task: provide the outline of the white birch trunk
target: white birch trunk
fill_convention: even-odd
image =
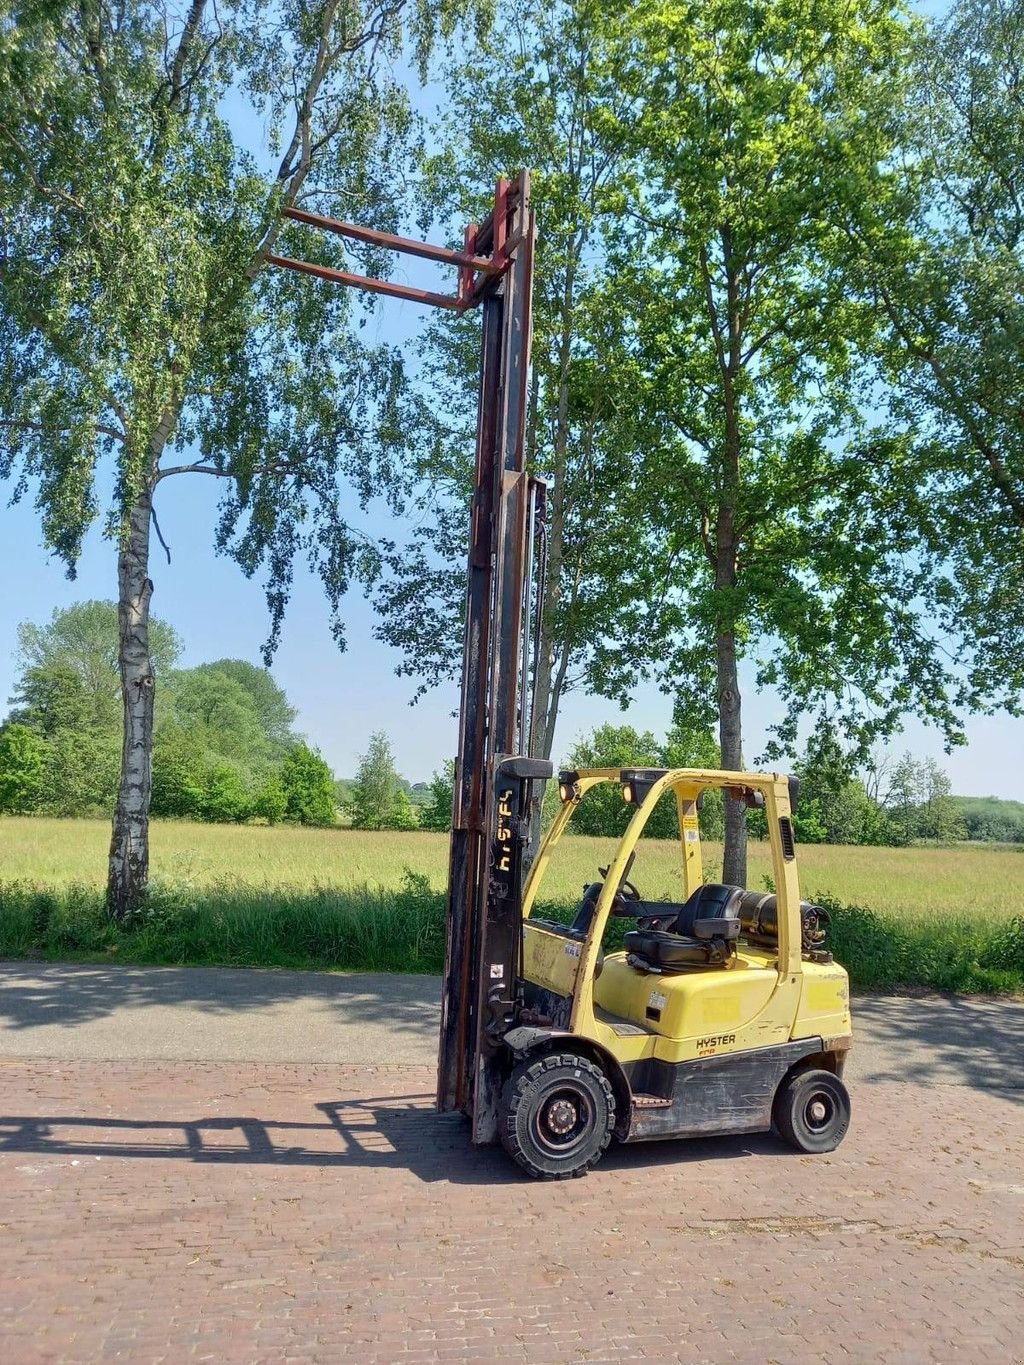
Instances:
[[[110,846],[107,895],[108,911],[114,919],[123,919],[139,906],[145,894],[149,871],[149,814],[151,791],[155,679],[149,648],[149,611],[153,585],[148,573],[152,500],[152,489],[147,487],[130,511],[128,533],[118,559],[119,608],[119,658],[123,703],[123,741],[121,773]]]

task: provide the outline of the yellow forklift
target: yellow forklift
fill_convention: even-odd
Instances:
[[[841,1077],[852,1036],[847,975],[823,946],[828,913],[800,899],[791,811],[794,782],[778,775],[698,770],[595,770],[560,773],[561,808],[532,867],[522,897],[523,935],[519,1006],[503,1038],[507,1069],[497,1126],[504,1149],[531,1175],[545,1179],[582,1175],[598,1161],[613,1136],[621,1141],[762,1132],[772,1130],[802,1152],[830,1152],[841,1142],[850,1121],[850,1102]],[[595,787],[615,783],[635,812],[600,880],[585,888],[575,918],[568,924],[535,916],[556,849],[578,807]],[[703,792],[716,788],[766,811],[775,893],[704,882],[697,808]],[[645,900],[629,879],[644,828],[658,801],[674,797],[679,819],[682,901]],[[617,952],[603,949],[614,920],[630,921]],[[503,787],[507,805],[515,801],[515,776]]]
[[[267,262],[331,282],[461,313],[480,308],[481,338],[474,489],[470,517],[458,755],[455,772],[437,1093],[438,1110],[468,1115],[474,1144],[500,1143],[531,1176],[549,1178],[583,1175],[612,1140],[767,1131],[772,1126],[802,1152],[831,1151],[844,1137],[851,1111],[840,1073],[851,1038],[847,976],[823,947],[824,912],[799,900],[789,781],[780,776],[691,770],[592,770],[560,774],[561,809],[526,877],[528,853],[551,763],[536,757],[531,679],[536,684],[545,556],[547,487],[525,468],[535,226],[526,171],[498,181],[490,213],[466,228],[461,249],[431,245],[289,207],[284,215],[299,224],[457,269],[456,292],[440,293],[275,254]],[[586,793],[611,781],[636,811],[602,879],[588,887],[570,924],[535,916],[553,852]],[[771,895],[703,881],[697,813],[699,795],[711,787],[766,811],[777,891]],[[656,803],[669,793],[679,814],[682,900],[644,900],[629,879],[639,838]],[[610,921],[633,921],[618,950],[604,951]]]
[[[851,1033],[847,976],[822,947],[824,912],[800,902],[787,778],[719,772],[594,771],[562,774],[560,814],[526,877],[531,835],[552,765],[535,754],[531,675],[536,680],[545,547],[545,487],[524,464],[535,225],[524,172],[513,183],[500,182],[490,216],[466,232],[466,251],[490,253],[492,266],[461,286],[464,301],[483,305],[475,485],[470,530],[458,757],[456,761],[437,1099],[439,1110],[467,1113],[477,1145],[499,1141],[528,1174],[545,1179],[581,1175],[597,1161],[610,1140],[777,1130],[802,1151],[830,1151],[849,1125],[849,1101],[840,1076]],[[614,781],[636,811],[602,881],[588,888],[571,925],[534,918],[553,850],[590,789]],[[773,852],[775,895],[703,882],[696,802],[709,787],[765,809]],[[671,792],[679,813],[683,900],[645,902],[627,880],[638,841],[656,802]],[[612,918],[635,921],[618,952],[604,952],[605,929]]]

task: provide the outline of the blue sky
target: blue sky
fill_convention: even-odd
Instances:
[[[382,729],[391,737],[400,771],[412,781],[425,779],[455,751],[457,688],[445,687],[410,707],[415,681],[395,676],[396,654],[372,638],[373,613],[361,593],[350,595],[346,609],[349,649],[340,654],[330,635],[327,612],[316,580],[299,567],[273,673],[299,711],[298,726],[323,753],[340,777],[352,773],[372,731]],[[157,545],[152,556],[153,613],[169,621],[184,638],[186,666],[223,656],[257,661],[268,624],[260,582],[245,580],[235,564],[212,551],[217,489],[214,480],[193,477],[168,480],[161,486],[157,511],[173,557],[169,567]],[[117,594],[115,549],[94,529],[87,539],[75,582],[68,582],[61,565],[44,550],[31,497],[14,509],[0,504],[0,580],[6,587],[0,599],[0,713],[14,683],[17,625],[24,620],[45,621],[54,609],[84,598],[112,598]],[[973,719],[967,726],[969,745],[945,757],[939,735],[912,721],[892,747],[938,758],[950,772],[956,792],[1024,799],[1024,721],[1003,716]],[[625,717],[616,705],[597,698],[570,695],[563,707],[555,753],[563,753],[577,737],[606,720],[664,733],[670,721],[670,702],[653,687],[641,687]],[[427,320],[426,309],[386,300],[377,307],[371,327],[383,338],[412,337]],[[746,756],[753,763],[779,707],[773,695],[755,697],[748,673],[745,692]],[[429,276],[432,268],[418,263],[394,276],[447,290],[448,281]],[[378,513],[370,518],[379,530],[400,540],[402,528]],[[209,619],[208,603],[218,601],[216,621]],[[249,129],[250,145],[260,134]]]

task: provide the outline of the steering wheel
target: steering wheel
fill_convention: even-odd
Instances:
[[[628,878],[628,874],[631,870],[635,856],[635,850],[629,860],[622,880],[613,900],[611,911],[612,916],[631,918],[633,917],[628,909],[619,910],[618,906],[627,902],[639,902],[642,898],[638,889]],[[609,867],[598,868],[602,881],[607,880]]]
[[[583,900],[571,927],[578,933],[588,933],[596,908],[597,902],[607,879],[609,868],[598,868],[602,881],[595,882],[584,888]],[[625,876],[614,898],[610,912],[613,917],[634,918],[627,906],[628,902],[638,902],[641,898],[639,890]],[[635,855],[635,851],[626,866],[625,873],[629,875]]]

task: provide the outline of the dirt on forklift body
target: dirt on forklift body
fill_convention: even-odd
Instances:
[[[852,1038],[847,975],[824,947],[827,912],[800,899],[789,779],[780,775],[714,771],[594,769],[560,773],[561,808],[521,889],[515,882],[515,847],[495,840],[491,870],[522,914],[521,958],[515,991],[491,991],[496,1005],[486,1025],[504,1077],[497,1114],[497,1135],[510,1155],[532,1176],[548,1179],[582,1175],[598,1161],[610,1141],[766,1132],[772,1129],[803,1153],[830,1152],[844,1139],[851,1109],[841,1072]],[[554,852],[578,806],[595,787],[615,782],[635,812],[608,868],[588,887],[571,924],[535,916]],[[775,893],[704,882],[697,805],[701,792],[718,788],[766,810]],[[629,879],[644,826],[665,793],[674,797],[678,815],[683,901],[645,900]],[[497,775],[507,809],[526,810],[516,799],[516,784],[537,785],[537,762]],[[602,948],[612,920],[632,921],[617,952]],[[496,832],[512,834],[510,820]]]

